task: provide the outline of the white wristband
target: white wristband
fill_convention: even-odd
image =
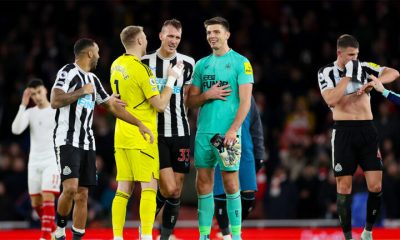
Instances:
[[[173,89],[176,81],[176,78],[172,76],[168,76],[167,81],[165,86],[170,87],[172,89]]]

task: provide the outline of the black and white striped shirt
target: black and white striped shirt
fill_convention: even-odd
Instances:
[[[169,137],[176,136],[188,136],[190,133],[186,110],[184,105],[183,96],[184,95],[183,86],[187,84],[191,84],[193,71],[195,62],[194,59],[188,56],[178,53],[174,56],[170,58],[164,58],[159,54],[159,50],[144,56],[141,61],[148,65],[157,79],[157,85],[160,91],[164,88],[167,78],[167,72],[169,64],[175,65],[178,61],[182,61],[184,65],[184,71],[182,76],[176,81],[170,103],[167,107],[164,113],[158,113],[158,132],[159,136]]]
[[[60,69],[57,75],[57,78],[52,88],[58,88],[67,93],[69,93],[77,90],[87,83],[92,83],[94,86],[94,92],[80,97],[76,102],[71,103],[71,104],[57,109],[55,117],[56,124],[53,137],[55,146],[69,145],[86,150],[95,150],[95,142],[92,127],[94,108],[96,103],[100,104],[108,100],[110,97],[104,89],[100,81],[95,74],[82,70],[79,66],[74,63],[66,65]]]
[[[336,86],[341,80],[345,75],[345,69],[340,68],[337,64],[337,61],[334,62],[326,66],[321,68],[318,72],[318,81],[321,93],[325,90],[335,88]],[[361,78],[362,82],[354,81],[350,81],[347,86],[345,91],[345,95],[351,94],[355,92],[362,87],[362,85],[368,82],[369,75],[373,75],[379,77],[384,69],[384,67],[382,67],[377,64],[370,62],[361,62],[362,69],[361,74]]]

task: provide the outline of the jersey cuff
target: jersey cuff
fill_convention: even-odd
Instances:
[[[21,104],[19,107],[19,110],[25,110],[27,107],[26,106]]]
[[[389,90],[385,89],[384,90],[382,93],[382,95],[386,98],[387,98],[390,92]]]

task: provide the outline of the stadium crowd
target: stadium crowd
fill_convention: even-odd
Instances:
[[[253,94],[261,114],[265,132],[265,144],[268,154],[264,173],[267,177],[267,186],[264,194],[258,201],[262,203],[263,214],[253,214],[253,218],[280,219],[290,219],[337,218],[335,180],[331,169],[330,136],[332,121],[331,111],[324,102],[319,91],[317,80],[318,68],[336,58],[336,38],[345,32],[354,35],[361,44],[359,60],[368,59],[400,70],[400,34],[396,26],[400,20],[400,4],[396,1],[327,1],[135,1],[124,1],[112,0],[95,2],[67,0],[50,2],[30,1],[1,2],[0,23],[2,30],[0,40],[0,220],[23,220],[32,219],[27,188],[27,175],[26,170],[29,148],[29,133],[15,137],[11,132],[11,123],[18,110],[22,93],[31,77],[42,78],[48,90],[53,85],[57,71],[62,65],[73,60],[72,52],[73,44],[79,37],[91,37],[99,43],[100,59],[95,73],[101,80],[107,92],[111,93],[109,82],[111,61],[124,52],[119,41],[119,33],[124,26],[132,24],[144,25],[151,51],[157,48],[159,27],[165,19],[176,18],[182,22],[184,29],[180,52],[193,56],[196,60],[210,52],[205,40],[203,21],[213,16],[220,15],[230,20],[232,31],[230,45],[252,62],[255,81]],[[375,124],[379,131],[384,168],[383,196],[384,200],[383,218],[400,219],[400,114],[399,108],[375,92],[371,92]],[[110,224],[111,204],[116,191],[114,152],[114,118],[101,109],[97,109],[94,121],[97,149],[98,187],[91,189],[89,204],[89,223]],[[357,171],[353,191],[361,194],[367,192],[361,171]],[[196,112],[189,113],[192,132],[195,132]],[[387,88],[396,91],[400,90],[400,82],[396,81]],[[183,194],[183,202],[190,205],[195,203]]]

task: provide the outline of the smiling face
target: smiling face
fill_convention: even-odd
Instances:
[[[207,40],[210,46],[213,50],[213,51],[217,51],[221,49],[229,47],[227,42],[229,38],[230,34],[221,24],[214,24],[212,25],[208,25],[206,28]]]
[[[181,40],[182,29],[178,29],[171,25],[168,25],[163,27],[161,33],[160,31],[159,37],[161,41],[161,45],[160,49],[165,55],[170,56],[174,55],[175,54]]]

